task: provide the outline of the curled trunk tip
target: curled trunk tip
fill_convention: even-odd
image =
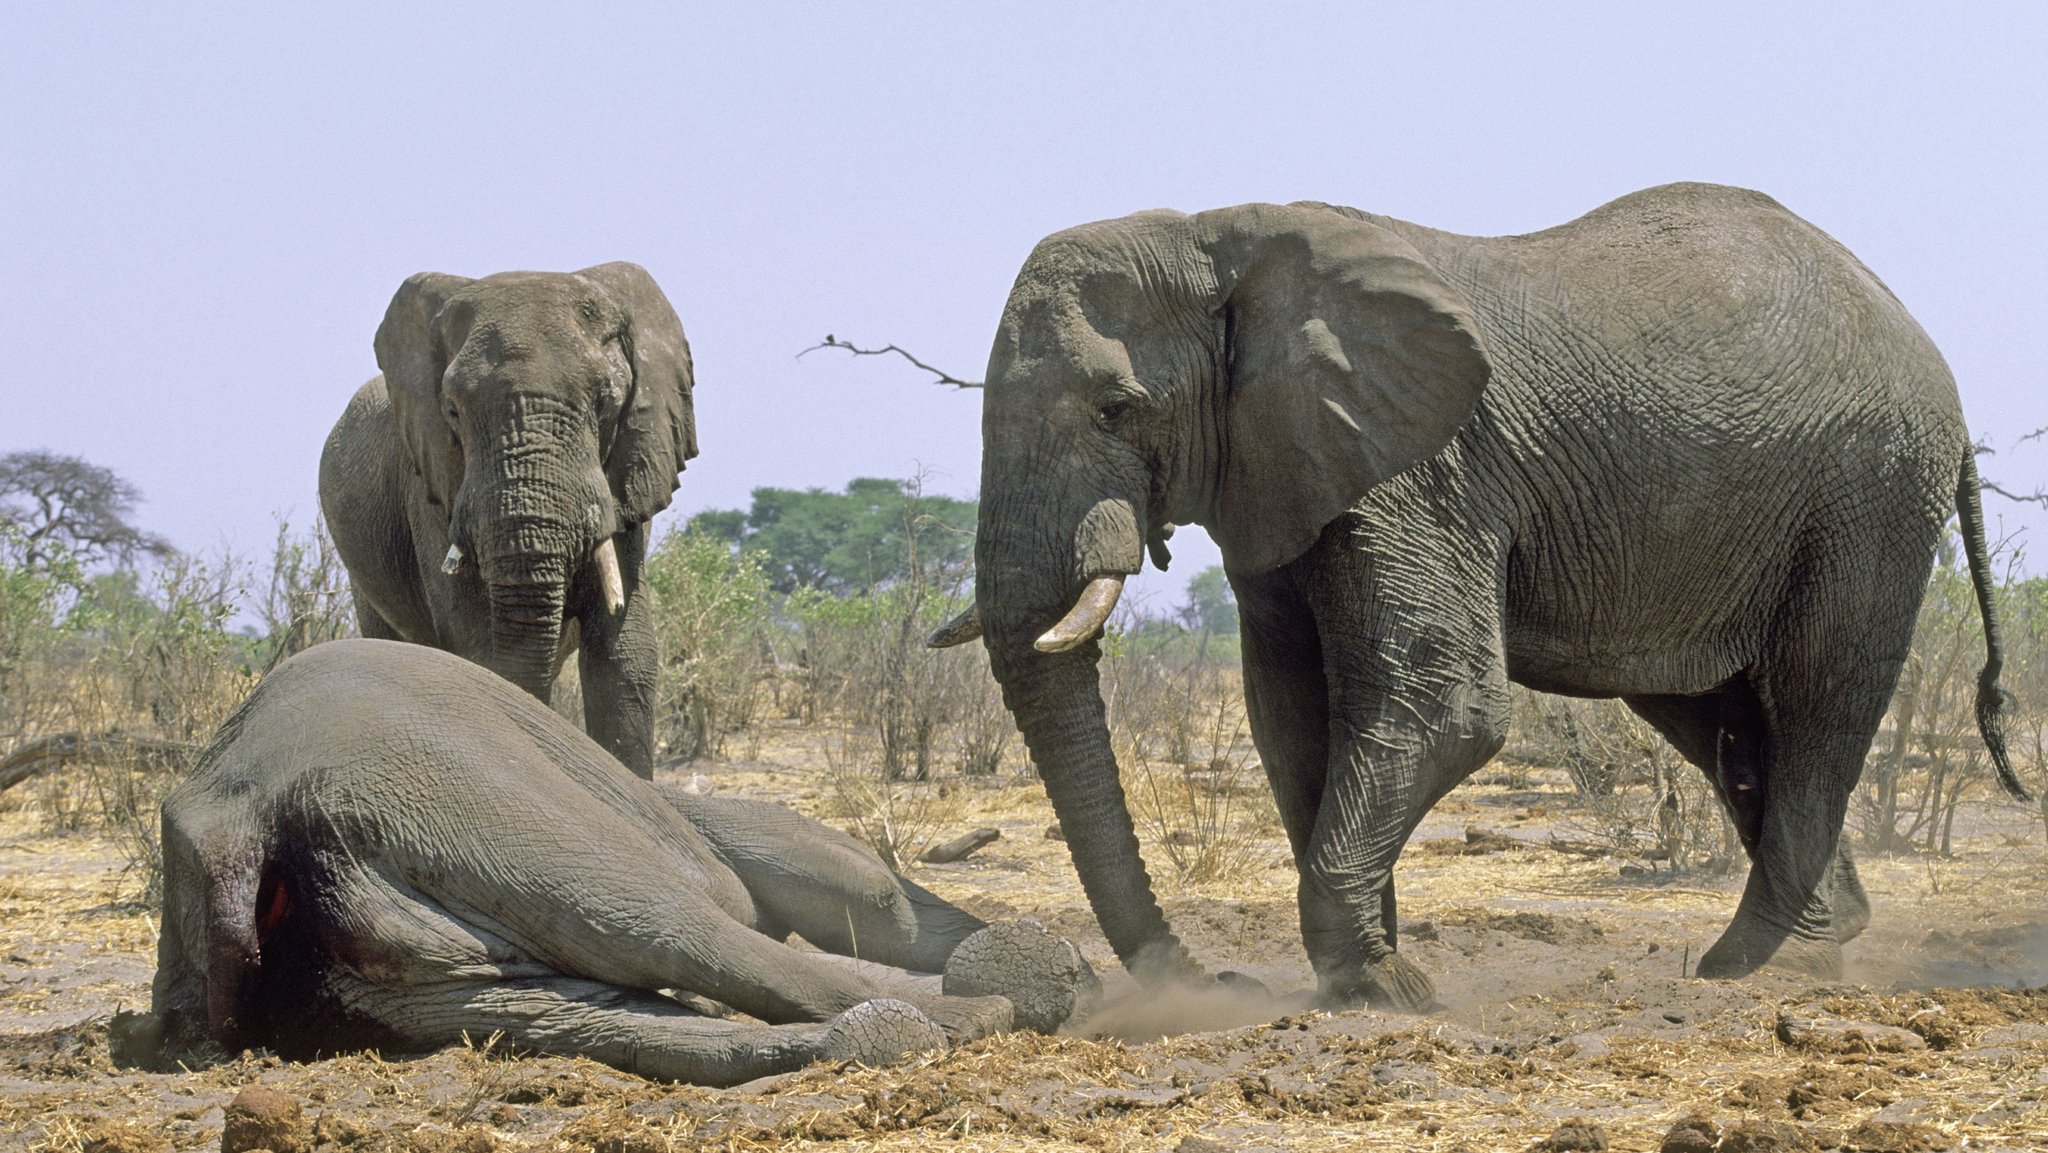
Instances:
[[[1053,653],[1066,652],[1092,639],[1101,629],[1116,607],[1125,580],[1120,574],[1096,577],[1084,589],[1066,616],[1036,640],[1033,646],[1040,652]]]

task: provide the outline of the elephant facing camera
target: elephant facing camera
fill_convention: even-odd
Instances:
[[[669,504],[683,466],[697,454],[691,354],[680,321],[652,277],[638,265],[618,261],[570,273],[510,272],[474,279],[437,273],[414,274],[395,293],[374,339],[380,374],[358,389],[326,442],[320,465],[320,505],[350,578],[359,630],[364,637],[407,641],[457,653],[545,701],[571,652],[578,654],[587,730],[598,743],[642,777],[651,775],[656,652],[644,578],[649,521]]]

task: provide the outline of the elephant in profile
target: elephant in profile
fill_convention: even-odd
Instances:
[[[1891,292],[1837,242],[1761,193],[1679,183],[1627,195],[1565,225],[1528,235],[1477,239],[1320,202],[1145,213],[1063,231],[1040,243],[1022,267],[1001,318],[987,370],[975,608],[932,639],[934,644],[984,636],[995,674],[1051,796],[1090,902],[1118,956],[1142,979],[1199,973],[1164,921],[1142,861],[1104,724],[1093,639],[1148,548],[1161,565],[1172,524],[1203,524],[1218,543],[1239,606],[1249,722],[1298,866],[1302,938],[1326,1000],[1414,1010],[1433,1003],[1432,981],[1397,952],[1393,864],[1426,810],[1503,747],[1511,681],[1547,692],[1621,699],[1704,773],[1732,815],[1753,865],[1734,920],[1697,966],[1701,976],[1740,976],[1768,962],[1829,976],[1870,912],[1840,834],[1847,801],[1897,679],[1947,515],[1956,507],[1991,649],[1977,692],[1979,726],[2006,788],[2023,796],[2007,758],[1977,475],[1954,384],[1940,353]]]
[[[374,342],[381,374],[360,387],[328,437],[320,463],[320,503],[352,585],[359,628],[364,637],[409,641],[455,652],[546,700],[568,652],[578,650],[587,731],[640,776],[651,776],[657,655],[643,575],[649,520],[668,505],[684,463],[696,455],[691,355],[680,322],[653,279],[637,265],[617,261],[571,273],[508,272],[477,279],[423,272],[407,279],[391,300]]]
[[[988,925],[892,872],[853,839],[773,804],[666,790],[634,776],[545,705],[476,665],[421,646],[354,639],[319,645],[285,662],[262,682],[163,806],[165,901],[151,1013],[119,1022],[117,1056],[154,1065],[208,1038],[232,1050],[258,1044],[295,1058],[367,1046],[416,1052],[499,1032],[514,1048],[592,1058],[644,1076],[729,1085],[827,1058],[880,1062],[1013,1026],[1052,1031],[1094,992],[1094,975],[1071,944],[1026,922]],[[791,931],[830,953],[800,951],[784,943]],[[727,1006],[759,1021],[725,1019]]]

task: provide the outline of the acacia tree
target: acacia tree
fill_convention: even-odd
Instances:
[[[924,493],[919,482],[857,477],[840,493],[767,487],[754,489],[750,510],[708,510],[691,518],[685,531],[719,540],[758,555],[775,591],[786,594],[805,587],[836,596],[859,594],[916,576],[918,567],[958,568],[969,560],[977,503]]]
[[[45,570],[60,556],[68,556],[84,567],[108,561],[123,566],[142,556],[165,558],[175,551],[166,539],[138,528],[128,521],[142,495],[135,485],[108,469],[78,457],[39,450],[23,450],[0,455],[0,518],[14,535],[24,569]]]

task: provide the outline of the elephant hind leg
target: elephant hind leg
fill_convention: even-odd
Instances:
[[[762,917],[771,918],[775,928],[795,932],[827,952],[926,973],[939,973],[960,944],[987,924],[888,868],[872,849],[844,833],[780,805],[742,798],[691,794],[670,786],[659,786],[665,801],[705,836],[750,892]]]
[[[721,1087],[796,1069],[817,1060],[852,1060],[883,1065],[912,1052],[945,1047],[944,1033],[908,1003],[883,999],[864,1002],[819,1025],[763,1025],[701,1016],[659,995],[578,978],[554,977],[393,985],[344,974],[330,980],[329,993],[353,1016],[377,1022],[403,1041],[422,1048],[437,1048],[465,1035],[477,1041],[496,1035],[508,1049],[587,1057],[628,1072],[657,1079]]]
[[[1859,934],[1869,921],[1869,905],[1842,835],[1848,801],[1885,710],[1910,638],[1913,614],[1902,610],[1894,614],[1871,614],[1874,620],[1898,619],[1898,624],[1873,637],[1868,624],[1855,624],[1859,636],[1824,645],[1810,638],[1794,652],[1808,659],[1763,667],[1755,677],[1765,722],[1759,753],[1761,803],[1744,835],[1753,863],[1736,916],[1719,941],[1700,960],[1701,976],[1743,976],[1766,963],[1831,978],[1840,974],[1840,944]]]
[[[1836,939],[1841,943],[1846,943],[1858,936],[1867,928],[1872,918],[1872,909],[1848,844],[1844,841],[1838,845],[1831,881],[1830,893]]]
[[[1739,675],[1712,692],[1696,695],[1644,695],[1625,697],[1624,703],[1660,733],[1689,762],[1701,770],[1733,820],[1746,851],[1754,855],[1764,810],[1763,754],[1766,724],[1761,703],[1746,674]]]

